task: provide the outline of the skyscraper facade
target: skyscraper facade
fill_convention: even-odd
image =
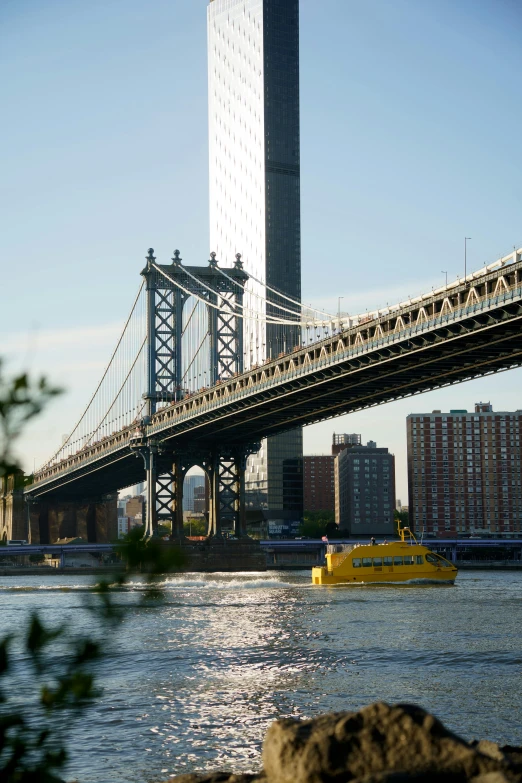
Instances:
[[[203,495],[204,497],[205,477],[206,476],[194,474],[185,477],[184,481],[183,496],[183,511],[196,511],[195,506],[196,488],[203,487]]]
[[[490,403],[476,403],[474,413],[466,410],[435,411],[431,413],[411,414],[407,419],[409,506],[410,521],[415,530],[437,537],[477,534],[509,537],[522,534],[521,440],[522,432],[522,411],[510,412],[494,412]]]
[[[220,262],[230,264],[240,252],[245,270],[252,276],[247,285],[244,306],[249,311],[260,315],[245,322],[245,367],[251,366],[300,344],[300,327],[266,325],[265,315],[283,314],[272,305],[285,303],[270,288],[301,301],[299,77],[299,0],[211,0],[208,7],[209,133],[210,244]],[[250,458],[247,473],[247,504],[287,518],[302,514],[302,432],[298,429],[266,440],[257,456]],[[274,304],[265,305],[265,297]]]

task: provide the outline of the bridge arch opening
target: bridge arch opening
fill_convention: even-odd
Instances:
[[[195,464],[185,474],[183,485],[183,502],[184,534],[189,537],[203,537],[209,535],[209,492],[210,488],[209,477],[203,465]]]

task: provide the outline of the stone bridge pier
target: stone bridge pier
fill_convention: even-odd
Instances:
[[[95,498],[84,498],[76,500],[35,498],[24,492],[24,478],[21,473],[3,479],[0,488],[0,537],[5,541],[14,539],[23,540],[35,544],[52,544],[62,538],[81,538],[90,543],[110,543],[118,538],[117,502],[117,493]]]
[[[110,543],[118,539],[118,529],[117,492],[100,498],[92,498],[76,500],[52,500],[36,499],[26,496],[26,504],[30,521],[30,537],[31,543],[51,544],[62,538],[81,538],[90,543]]]
[[[13,475],[2,477],[0,480],[0,538],[4,543],[8,540],[16,539],[23,540],[27,539],[28,518],[24,505],[23,489],[24,487],[24,475],[20,472]]]

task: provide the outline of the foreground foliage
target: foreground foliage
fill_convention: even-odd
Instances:
[[[60,389],[50,385],[44,376],[34,381],[25,372],[9,379],[3,375],[2,361],[0,358],[0,478],[13,473],[19,470],[19,466],[13,454],[13,447],[27,423],[41,412],[49,401],[61,393]]]
[[[69,759],[62,728],[81,716],[100,692],[96,685],[94,667],[109,650],[111,634],[124,619],[124,610],[115,603],[114,596],[136,574],[142,575],[146,588],[141,595],[141,602],[157,601],[163,594],[158,584],[165,574],[182,566],[182,556],[179,550],[156,539],[145,541],[141,536],[141,529],[132,532],[118,546],[119,555],[127,563],[127,571],[95,585],[84,608],[94,614],[99,633],[96,638],[75,633],[75,629],[67,626],[52,627],[45,625],[38,613],[33,613],[25,630],[18,634],[9,634],[0,641],[0,780],[11,783],[63,783],[62,773]],[[20,681],[33,683],[28,697],[21,699],[15,684]]]
[[[147,602],[160,600],[162,592],[158,584],[163,575],[176,569],[182,564],[182,555],[178,550],[157,539],[143,540],[143,528],[131,532],[118,546],[118,553],[127,566],[126,572],[96,584],[86,602],[85,609],[93,613],[99,633],[96,637],[80,634],[72,627],[65,625],[54,627],[46,625],[38,613],[33,612],[25,629],[10,633],[0,640],[0,780],[4,783],[63,783],[63,775],[68,758],[64,727],[68,730],[72,721],[79,718],[99,694],[93,668],[107,652],[111,635],[124,618],[122,609],[114,601],[114,592],[122,589],[133,574],[140,573],[147,584],[140,600]],[[21,470],[13,454],[13,444],[22,432],[25,425],[42,411],[44,406],[61,391],[50,386],[44,377],[34,382],[24,373],[8,381],[4,378],[0,360],[0,479]]]

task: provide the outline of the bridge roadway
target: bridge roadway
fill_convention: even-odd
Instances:
[[[522,249],[467,278],[399,305],[354,319],[337,335],[283,355],[160,409],[139,435],[159,442],[165,471],[177,448],[194,451],[194,464],[198,464],[198,450],[251,442],[296,427],[522,365]],[[111,492],[143,480],[143,462],[130,450],[137,431],[128,427],[36,474],[26,493],[37,498],[74,498]]]
[[[23,545],[12,545],[0,547],[0,559],[10,556],[23,556],[52,554],[55,555],[71,554],[112,553],[114,548],[113,544],[27,544]]]
[[[481,563],[487,564],[504,563],[506,567],[510,564],[522,566],[522,539],[502,539],[494,538],[479,539],[427,539],[422,542],[431,549],[456,562],[474,562],[478,568]],[[273,569],[305,569],[323,563],[326,550],[326,543],[318,539],[275,539],[259,541],[261,548],[265,555],[267,567]],[[28,544],[19,546],[0,547],[0,562],[9,556],[50,555],[63,559],[65,555],[78,554],[111,554],[114,548],[112,544],[100,544],[34,545]],[[368,543],[368,538],[359,540],[353,539],[332,539],[331,543],[337,544],[346,543]],[[484,553],[489,555],[488,561],[484,561]]]

